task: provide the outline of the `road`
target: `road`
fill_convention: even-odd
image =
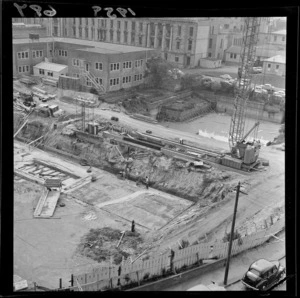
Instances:
[[[232,258],[231,260],[227,283],[228,287],[226,289],[229,291],[244,291],[245,289],[241,282],[238,282],[231,285],[230,284],[239,280],[240,280],[249,267],[251,263],[260,258],[264,258],[270,260],[269,261],[282,259],[280,261],[284,267],[285,265],[285,232],[283,231],[277,236],[280,240],[273,238],[270,242],[265,244],[262,246],[252,249]],[[216,283],[221,286],[223,286],[225,267],[220,267],[222,268],[215,269],[196,278],[191,279],[187,282],[171,287],[164,289],[164,291],[185,291],[190,288],[197,285],[201,284],[206,285],[210,284],[212,281]],[[275,290],[286,290],[286,286],[285,283]]]
[[[179,140],[181,138],[189,142],[197,144],[205,149],[228,150],[229,148],[227,143],[204,137],[194,134],[186,132],[179,131],[171,128],[167,128],[162,126],[158,124],[154,124],[142,121],[132,118],[125,114],[116,112],[111,110],[102,110],[100,106],[100,108],[95,108],[93,112],[95,116],[100,116],[108,120],[110,120],[112,116],[119,117],[119,125],[126,125],[143,132],[147,130],[151,130],[156,135],[167,138],[172,139],[170,138]],[[80,112],[80,107],[77,107],[74,105],[63,102],[56,100],[50,102],[54,104],[58,104],[60,108],[70,113],[75,114],[77,110],[78,116]],[[90,117],[92,113],[92,109],[90,109]],[[195,133],[199,130],[195,129]],[[86,114],[88,114],[87,109],[86,110]]]

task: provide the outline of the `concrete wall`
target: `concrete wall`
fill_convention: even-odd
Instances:
[[[222,61],[220,60],[214,60],[204,59],[200,59],[200,67],[207,68],[217,68],[222,66]]]

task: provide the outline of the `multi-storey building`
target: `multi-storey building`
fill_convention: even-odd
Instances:
[[[53,32],[54,36],[70,37],[74,38],[83,39],[144,47],[153,48],[160,51],[162,57],[169,61],[174,62],[181,67],[197,66],[200,62],[199,58],[205,58],[207,54],[209,27],[206,23],[203,23],[194,18],[176,19],[171,18],[131,19],[126,18],[118,19],[90,18],[75,18],[61,19],[53,18]]]
[[[156,50],[139,47],[122,45],[68,38],[41,38],[37,41],[33,41],[28,39],[13,39],[13,72],[14,76],[33,73],[33,67],[46,59],[47,61],[68,66],[68,76],[77,77],[80,79],[80,84],[88,89],[99,85],[106,91],[112,91],[139,85],[144,82],[144,74],[147,60],[152,57],[157,55]]]

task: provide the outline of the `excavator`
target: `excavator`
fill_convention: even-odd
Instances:
[[[229,134],[229,144],[231,151],[231,156],[243,161],[243,164],[251,166],[257,162],[261,145],[259,141],[246,142],[246,138],[254,131],[258,132],[259,121],[257,121],[251,129],[246,133],[244,132],[245,124],[245,112],[251,88],[252,71],[255,61],[255,51],[258,39],[258,36],[261,18],[259,17],[246,17],[245,21],[242,46],[241,51],[241,64],[238,70],[238,78],[234,106],[234,112],[231,119]]]

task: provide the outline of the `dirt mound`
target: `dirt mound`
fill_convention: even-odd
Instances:
[[[106,262],[110,261],[110,258],[113,257],[113,262],[117,265],[121,263],[123,257],[125,260],[128,256],[138,252],[142,249],[138,246],[143,243],[143,240],[139,233],[135,232],[126,231],[119,246],[117,247],[122,235],[122,231],[106,227],[99,229],[91,229],[86,235],[82,237],[81,241],[77,249],[79,253],[96,261],[100,262],[104,261]]]

